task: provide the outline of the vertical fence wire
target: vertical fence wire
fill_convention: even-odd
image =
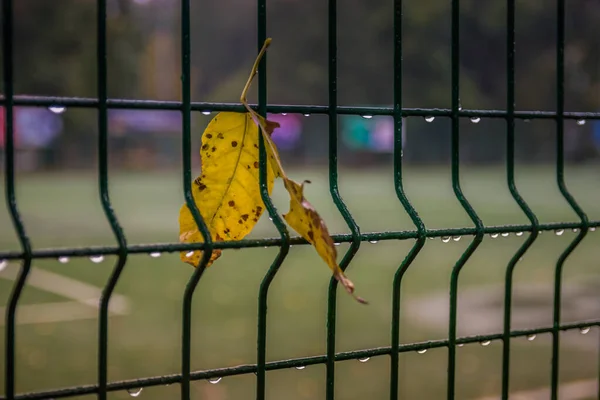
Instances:
[[[352,237],[350,245],[339,264],[341,269],[345,270],[358,251],[361,243],[359,226],[350,213],[339,192],[338,183],[338,116],[337,109],[338,105],[337,98],[337,0],[329,0],[328,5],[328,61],[329,105],[328,115],[329,137],[329,190],[333,201],[351,232]],[[336,336],[337,300],[337,280],[331,278],[328,290],[326,333],[326,389],[325,398],[329,400],[335,398],[335,358]]]
[[[564,177],[564,145],[565,81],[564,53],[565,49],[565,0],[557,0],[556,72],[556,87],[557,91],[556,100],[556,173],[557,185],[562,196],[580,219],[581,227],[578,234],[559,257],[556,264],[554,284],[553,318],[552,341],[551,384],[551,400],[558,400],[559,370],[560,336],[561,305],[562,273],[565,261],[586,235],[589,227],[589,222],[587,216],[567,188]]]
[[[259,135],[259,184],[261,197],[263,201],[282,242],[279,251],[261,282],[258,297],[257,355],[257,375],[256,400],[264,400],[266,395],[266,367],[267,323],[268,292],[270,285],[289,252],[289,233],[286,226],[270,198],[267,183],[267,156],[263,137]],[[266,118],[267,112],[267,54],[265,53],[259,64],[258,73],[258,113]],[[267,17],[266,0],[258,0],[258,30],[257,35],[259,52],[267,38]]]
[[[416,241],[395,273],[393,281],[392,302],[391,331],[390,376],[390,399],[394,400],[399,398],[399,362],[401,291],[402,278],[409,267],[423,247],[426,239],[426,229],[423,222],[405,194],[402,177],[403,149],[402,133],[403,129],[402,108],[402,8],[403,4],[402,0],[395,0],[393,21],[394,29],[394,52],[393,65],[394,73],[393,77],[394,101],[394,184],[397,197],[410,217],[417,230],[418,236]]]
[[[3,64],[5,101],[4,105],[5,115],[5,193],[8,209],[15,232],[18,238],[23,255],[21,268],[13,286],[6,309],[5,352],[5,394],[7,399],[11,400],[15,397],[16,365],[15,353],[16,349],[16,314],[17,306],[31,268],[32,252],[30,241],[25,229],[17,204],[15,189],[16,180],[15,171],[15,164],[14,115],[14,78],[13,23],[13,0],[3,0]]]
[[[118,243],[119,251],[117,260],[113,270],[101,294],[99,312],[98,359],[98,400],[106,400],[107,396],[108,372],[108,308],[110,299],[127,259],[127,245],[125,236],[112,207],[108,190],[108,150],[107,63],[106,0],[97,0],[97,50],[97,69],[98,121],[98,158],[99,166],[98,179],[100,199],[105,216]]]
[[[181,0],[181,64],[182,72],[181,76],[182,90],[182,131],[183,191],[185,202],[191,213],[193,218],[199,229],[204,241],[203,255],[187,283],[184,291],[182,312],[181,375],[181,400],[189,400],[191,395],[191,339],[192,305],[193,295],[213,252],[213,243],[209,230],[194,201],[191,189],[192,174],[191,169],[191,86],[190,78],[191,74],[190,57],[191,53],[190,0]]]
[[[460,157],[459,151],[460,143],[460,126],[459,111],[461,110],[460,101],[459,79],[460,75],[460,48],[459,44],[460,20],[460,5],[459,0],[453,0],[451,14],[451,76],[452,95],[451,106],[451,144],[452,184],[453,190],[462,207],[466,211],[476,228],[475,237],[456,263],[451,272],[450,289],[449,326],[447,393],[448,400],[454,399],[455,393],[456,363],[457,295],[459,274],[462,268],[480,244],[483,238],[484,230],[483,223],[462,192],[459,173]]]
[[[516,265],[537,238],[539,227],[538,219],[528,205],[521,196],[515,184],[515,59],[515,0],[507,0],[507,6],[506,17],[507,39],[507,105],[506,128],[506,166],[508,187],[512,197],[529,220],[532,227],[532,232],[509,261],[506,269],[505,282],[503,332],[502,369],[502,400],[508,400],[510,388],[509,382],[510,376],[510,340],[512,305],[512,295],[513,273]]]

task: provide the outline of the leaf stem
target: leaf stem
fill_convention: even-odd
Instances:
[[[240,101],[248,111],[254,122],[260,127],[263,134],[263,137],[267,142],[277,164],[281,176],[284,180],[288,179],[284,171],[274,143],[273,142],[269,134],[265,134],[269,131],[266,126],[263,118],[260,117],[249,105],[247,101],[247,93],[254,78],[257,73],[259,64],[272,40],[271,38],[267,38],[264,43],[255,61],[251,70],[250,75],[240,97]]]

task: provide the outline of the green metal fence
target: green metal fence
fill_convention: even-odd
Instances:
[[[335,362],[366,357],[390,356],[390,399],[398,399],[399,353],[442,347],[448,348],[447,383],[447,399],[454,399],[456,375],[456,347],[462,344],[496,340],[502,341],[502,399],[509,398],[510,347],[512,338],[544,333],[552,335],[551,399],[558,399],[560,331],[600,325],[600,319],[561,325],[561,280],[563,263],[589,232],[600,225],[600,221],[590,221],[567,188],[564,179],[563,133],[565,119],[600,119],[600,113],[564,112],[565,0],[557,0],[556,78],[557,90],[556,111],[515,111],[515,0],[507,0],[507,99],[506,110],[467,110],[460,107],[459,58],[459,0],[452,0],[452,56],[452,105],[450,109],[402,109],[402,0],[394,1],[394,60],[394,107],[340,107],[337,103],[337,57],[336,0],[329,0],[329,58],[329,106],[302,106],[268,105],[266,59],[262,61],[259,71],[258,112],[327,114],[329,118],[329,180],[331,196],[352,234],[334,235],[335,241],[351,243],[340,264],[345,270],[363,241],[384,240],[414,240],[414,244],[395,274],[393,282],[393,305],[390,346],[345,352],[336,352],[336,280],[331,280],[328,299],[326,355],[266,362],[266,327],[268,290],[291,245],[307,244],[302,238],[291,238],[267,194],[265,150],[262,142],[260,148],[260,184],[263,198],[280,238],[212,243],[191,195],[191,113],[202,111],[245,111],[240,104],[192,103],[190,97],[190,0],[181,0],[182,102],[107,99],[107,79],[106,0],[97,0],[97,98],[18,97],[14,95],[13,0],[3,0],[3,41],[4,95],[0,102],[5,108],[6,148],[5,183],[8,208],[21,246],[21,252],[0,251],[0,260],[20,260],[21,268],[12,290],[6,310],[5,373],[5,395],[1,400],[64,398],[96,393],[99,399],[107,399],[107,392],[177,383],[181,385],[181,399],[190,399],[190,381],[243,374],[257,374],[256,399],[265,399],[266,371],[318,364],[326,364],[326,400],[334,399]],[[98,109],[99,199],[118,245],[107,247],[83,247],[64,249],[33,249],[21,218],[15,193],[15,164],[13,110],[17,105],[82,107]],[[102,292],[99,316],[97,384],[17,395],[15,386],[15,314],[34,259],[101,255],[118,255],[111,277]],[[185,199],[206,239],[204,244],[162,244],[128,245],[125,233],[112,209],[108,188],[107,110],[113,108],[181,111],[183,118],[183,177]],[[193,273],[183,295],[183,325],[181,345],[181,370],[179,374],[108,383],[108,303],[130,254],[179,251],[192,249],[207,250],[201,264]],[[212,249],[246,248],[259,246],[275,246],[281,248],[260,286],[258,301],[258,336],[256,364],[210,370],[190,371],[192,298]],[[338,193],[337,166],[337,119],[340,114],[393,116],[395,125],[394,184],[398,199],[414,223],[415,230],[362,234]],[[402,155],[402,118],[409,116],[431,116],[451,118],[452,186],[456,197],[473,222],[474,227],[428,230],[403,190]],[[507,168],[507,184],[513,198],[531,223],[524,225],[485,226],[462,192],[459,177],[460,118],[498,118],[506,120]],[[450,288],[450,314],[447,339],[400,345],[400,295],[403,276],[422,248],[427,237],[469,235],[473,239],[452,270]],[[481,243],[486,234],[508,233],[528,232],[529,236],[513,256],[506,269],[503,331],[494,334],[457,338],[457,288],[461,269]],[[556,122],[556,182],[563,197],[579,217],[577,222],[541,224],[520,195],[515,183],[515,119],[550,119]],[[511,302],[513,270],[540,232],[571,228],[579,232],[556,261],[552,326],[517,331],[511,329]],[[266,0],[258,0],[258,48],[266,39]]]

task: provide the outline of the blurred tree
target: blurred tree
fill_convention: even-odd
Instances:
[[[14,2],[14,36],[15,93],[21,95],[37,95],[95,97],[97,81],[96,36],[96,1],[64,0],[59,4],[41,0],[20,0]],[[111,97],[130,96],[137,91],[138,80],[139,36],[136,26],[130,23],[131,11],[127,0],[109,1],[107,27],[108,92]],[[58,138],[53,147],[58,154],[49,157],[63,164],[79,165],[83,163],[89,165],[95,154],[95,135],[89,133],[96,131],[96,119],[91,112],[69,112],[63,114],[65,125],[64,134]],[[75,146],[80,150],[73,153],[70,148]]]
[[[15,0],[15,89],[20,94],[75,96],[96,96],[96,2],[92,0],[64,0],[59,4],[42,0]],[[108,0],[108,29],[109,95],[113,97],[179,99],[180,26],[179,2],[172,0]],[[268,35],[276,39],[269,55],[268,84],[270,103],[328,104],[327,3],[320,0],[273,0],[268,2]],[[241,0],[192,2],[192,88],[194,101],[236,101],[256,52],[257,7],[254,1]],[[391,105],[393,97],[393,0],[345,0],[338,2],[338,95],[340,104]],[[451,2],[444,0],[405,0],[403,7],[403,106],[408,107],[449,107],[451,98]],[[502,0],[461,0],[460,33],[460,89],[463,108],[504,109],[506,100],[506,2]],[[556,6],[540,0],[516,0],[516,101],[518,110],[554,110],[556,105]],[[597,111],[600,107],[600,4],[597,0],[572,0],[567,3],[567,39],[565,51],[566,105],[568,110]],[[552,146],[545,146],[553,136],[546,125],[531,124],[521,144],[530,161],[552,158]],[[68,112],[65,116],[69,141],[76,137],[87,144],[92,154],[94,140],[87,133],[95,129],[95,119]],[[498,142],[475,140],[477,159],[498,159]],[[410,146],[431,146],[428,136],[409,130]],[[468,124],[464,128],[466,143],[480,133]],[[589,131],[578,142],[586,146]]]

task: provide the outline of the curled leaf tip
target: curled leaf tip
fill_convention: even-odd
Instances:
[[[362,304],[368,305],[369,303],[367,301],[360,297],[354,294],[354,284],[342,273],[341,269],[337,272],[333,274],[335,278],[354,299],[358,302]]]

